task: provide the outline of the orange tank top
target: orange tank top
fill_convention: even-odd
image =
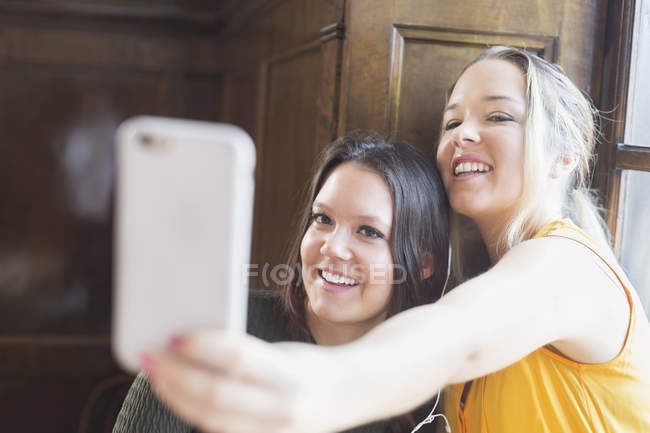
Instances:
[[[550,236],[567,238],[579,243],[601,259],[612,271],[626,293],[630,307],[630,320],[624,345],[619,354],[611,361],[599,364],[583,364],[568,359],[543,346],[510,366],[489,375],[473,380],[461,409],[461,397],[466,384],[449,386],[445,392],[445,410],[453,433],[580,433],[584,432],[599,433],[650,432],[650,326],[636,294],[621,269],[602,254],[587,235],[569,221],[554,221],[543,226],[534,237]]]

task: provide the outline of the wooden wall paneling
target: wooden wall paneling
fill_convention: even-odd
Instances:
[[[441,110],[445,103],[446,94],[450,84],[455,80],[463,66],[476,57],[489,45],[508,45],[527,49],[553,61],[557,58],[556,45],[556,38],[547,36],[521,35],[491,32],[463,31],[396,24],[393,29],[388,101],[386,108],[384,127],[390,134],[417,145],[434,160],[435,145],[440,134]]]
[[[3,395],[3,423],[9,431],[17,431],[35,433],[110,433],[114,420],[114,416],[124,398],[125,393],[133,378],[125,376],[114,376],[110,387],[101,387],[101,394],[96,394],[97,384],[109,384],[103,377],[78,377],[66,380],[59,378],[11,378],[2,381]],[[85,417],[85,422],[81,423],[84,412],[92,416]],[[95,403],[90,406],[90,400]]]
[[[343,0],[331,0],[323,2],[307,2],[300,0],[272,0],[267,2],[260,2],[257,10],[245,10],[245,19],[238,17],[237,22],[226,28],[218,55],[228,61],[223,70],[228,85],[225,98],[230,101],[226,113],[220,117],[240,126],[255,138],[258,155],[257,161],[255,212],[253,235],[252,262],[266,268],[282,262],[297,207],[297,199],[307,183],[309,173],[318,150],[336,135],[339,105],[341,52],[343,32]],[[250,287],[269,288],[269,284],[252,278]],[[258,75],[251,74],[251,70],[256,70]]]
[[[198,120],[213,121],[222,120],[227,115],[226,111],[226,88],[227,84],[225,74],[219,73],[210,73],[206,74],[190,72],[183,77],[183,81],[185,84],[185,89],[182,93],[183,101],[180,116]]]
[[[591,97],[597,107],[599,104],[604,48],[606,16],[608,4],[617,4],[618,1],[604,1],[599,0],[581,1],[564,1],[561,6],[561,18],[558,36],[561,40],[560,49],[557,61],[563,68],[566,74],[584,91]]]
[[[301,203],[302,195],[309,183],[311,170],[317,155],[322,148],[335,138],[337,130],[338,108],[343,29],[339,22],[322,28],[319,39],[283,53],[264,62],[261,68],[259,89],[260,99],[258,103],[259,115],[257,131],[258,170],[256,175],[258,203],[253,254],[253,260],[267,277],[272,274],[264,271],[284,262],[287,245],[295,233],[294,223]],[[258,278],[251,281],[253,287],[273,288],[278,286]]]
[[[455,51],[453,43],[440,41],[440,63],[425,63],[420,71],[415,71],[418,57],[426,51],[425,44],[415,40],[405,45],[404,60],[413,64],[409,71],[416,82],[395,84],[395,60],[391,60],[394,27],[434,29],[453,38],[453,33],[502,35],[493,42],[501,43],[510,41],[516,44],[518,37],[533,39],[540,38],[556,41],[555,50],[557,58],[572,78],[585,89],[589,89],[595,79],[590,72],[597,61],[602,44],[594,38],[602,26],[601,19],[605,0],[593,0],[588,2],[551,0],[547,2],[506,0],[498,3],[484,0],[467,1],[460,4],[441,1],[421,2],[406,0],[359,0],[347,3],[347,31],[344,64],[343,111],[340,123],[342,131],[360,128],[367,128],[390,132],[392,103],[397,88],[404,90],[404,86],[417,86],[422,90],[418,100],[424,100],[430,87],[446,88],[451,82],[439,82],[439,68],[448,68],[450,72],[458,58],[469,59],[469,52],[464,45],[457,45]],[[433,120],[420,112],[400,107],[404,112],[396,117],[398,136],[401,132],[401,118],[408,114],[410,124],[404,138],[419,141],[422,146],[433,146],[433,132],[420,137],[418,131],[430,131],[437,126]],[[442,100],[420,102],[434,111],[442,110]],[[411,105],[418,102],[400,96],[401,105]],[[427,82],[437,80],[434,84]]]
[[[0,90],[7,107],[0,112],[3,134],[2,159],[4,181],[1,185],[4,211],[0,219],[3,229],[1,236],[5,266],[3,272],[4,289],[0,294],[0,328],[6,333],[35,333],[108,332],[110,313],[110,287],[113,161],[113,133],[118,123],[128,116],[142,113],[165,114],[167,83],[165,75],[155,71],[121,72],[92,67],[70,67],[31,62],[25,63],[0,63]]]
[[[60,433],[75,432],[110,432],[108,425],[112,426],[114,417],[133,378],[118,371],[111,358],[107,337],[58,337],[10,337],[2,336],[0,340],[1,351],[0,376],[2,408],[0,412],[5,428],[11,431]],[[77,430],[83,424],[86,428]]]
[[[221,120],[233,123],[241,127],[253,137],[257,137],[259,102],[260,65],[272,57],[281,55],[319,38],[323,29],[335,23],[342,23],[343,11],[343,0],[331,0],[315,2],[307,2],[303,0],[253,0],[249,2],[243,2],[226,14],[227,22],[224,22],[224,29],[220,34],[216,57],[220,63],[219,70],[224,74],[226,98],[228,102],[223,106],[227,112]]]
[[[319,112],[317,103],[320,91],[321,61],[321,41],[317,40],[272,58],[263,64],[260,82],[259,122],[256,141],[258,154],[257,188],[258,204],[256,235],[253,249],[254,263],[258,264],[267,278],[274,266],[282,263],[287,244],[293,232],[292,222],[297,212],[300,193],[307,182],[318,148],[316,140]],[[268,288],[275,287],[258,279],[254,286]]]
[[[75,432],[82,412],[97,384],[112,377],[124,377],[111,359],[107,336],[110,324],[112,191],[113,168],[112,145],[114,128],[123,117],[144,112],[164,115],[168,80],[158,71],[130,71],[126,73],[94,66],[72,66],[5,60],[0,67],[2,93],[6,108],[0,113],[4,137],[0,160],[3,166],[1,234],[2,256],[0,320],[3,337],[0,341],[0,351],[5,355],[2,364],[1,418],[6,425],[27,432]],[[106,389],[101,398],[113,402],[122,400],[128,381],[123,378],[121,387]],[[89,420],[90,425],[112,423],[114,412],[98,414],[102,418]],[[24,417],[27,409],[40,413],[39,417]]]
[[[394,4],[384,0],[375,1],[355,0],[345,2],[345,39],[343,45],[343,54],[341,78],[340,110],[338,124],[338,136],[343,135],[352,130],[365,129],[385,132],[383,125],[388,88],[383,84],[387,74],[383,73],[384,66],[388,66],[389,47],[391,34],[383,30],[392,28]]]
[[[117,34],[95,33],[77,30],[53,30],[46,28],[12,27],[0,28],[0,56],[17,60],[43,62],[50,64],[79,65],[110,65],[114,67],[121,67],[144,69],[157,69],[183,65],[185,61],[184,44],[174,40],[157,40],[130,34]]]
[[[167,30],[171,27],[186,31],[203,31],[214,32],[219,28],[225,15],[230,9],[232,1],[224,0],[217,1],[211,0],[184,0],[180,2],[172,2],[165,0],[148,0],[135,2],[131,0],[61,0],[57,1],[45,0],[3,0],[0,4],[0,14],[9,14],[26,16],[30,19],[44,17],[76,23],[82,21],[107,22],[120,27],[125,24],[152,27],[160,26]]]
[[[4,136],[0,149],[0,266],[0,414],[5,430],[28,432],[109,432],[132,378],[121,371],[111,359],[109,344],[111,294],[113,139],[114,128],[124,118],[138,114],[170,115],[209,119],[219,117],[223,82],[214,57],[206,55],[215,48],[214,41],[190,35],[178,38],[167,34],[148,35],[144,32],[115,30],[108,21],[91,30],[82,30],[83,24],[63,29],[39,15],[38,19],[25,15],[18,19],[3,15],[0,24],[0,92],[3,102],[0,112],[0,128]]]
[[[318,101],[319,110],[316,142],[319,149],[323,148],[337,136],[339,112],[341,81],[341,70],[343,50],[344,28],[343,23],[339,22],[324,28],[321,32],[321,77],[322,83],[320,89],[320,95]]]

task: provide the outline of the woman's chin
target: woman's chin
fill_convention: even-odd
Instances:
[[[311,305],[311,309],[313,314],[320,320],[326,321],[331,323],[335,323],[344,322],[348,318],[344,308],[342,308],[339,305],[328,302],[320,302],[315,305]]]

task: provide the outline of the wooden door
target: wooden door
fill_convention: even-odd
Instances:
[[[260,2],[254,7],[248,9],[245,19],[233,20],[228,30],[220,35],[218,58],[228,60],[223,66],[228,84],[228,95],[222,120],[242,126],[254,139],[257,151],[257,162],[254,229],[251,261],[256,267],[251,278],[251,286],[260,289],[275,289],[281,280],[276,266],[284,261],[288,242],[295,234],[294,223],[305,186],[309,183],[312,165],[320,150],[336,136],[337,127],[343,30],[343,0],[315,1],[285,0]]]
[[[387,132],[420,146],[431,156],[440,131],[441,114],[447,89],[463,66],[491,45],[510,45],[531,50],[562,65],[569,77],[595,99],[599,93],[606,0],[551,0],[542,2],[530,0],[474,0],[461,2],[402,0],[355,0],[347,2],[345,51],[341,117],[338,128],[341,133],[357,128],[370,128]]]

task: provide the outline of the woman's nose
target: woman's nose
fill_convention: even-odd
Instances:
[[[475,122],[470,120],[466,120],[456,127],[454,131],[454,143],[455,147],[461,148],[466,147],[470,145],[478,143],[480,140],[480,134],[478,126]]]
[[[326,237],[321,247],[320,251],[322,255],[346,261],[352,259],[352,254],[349,245],[349,235],[346,230],[337,228]]]

